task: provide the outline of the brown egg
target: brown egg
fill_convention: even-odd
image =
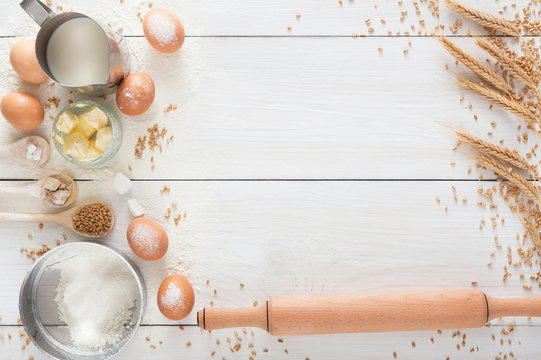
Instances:
[[[44,109],[40,102],[34,96],[19,92],[13,92],[3,96],[1,103],[1,112],[5,119],[14,127],[21,130],[31,130],[37,128],[43,120],[44,116]]]
[[[35,41],[27,40],[17,42],[13,45],[10,51],[10,61],[14,70],[21,79],[30,83],[39,84],[47,80],[46,74],[42,71],[35,54]]]
[[[134,73],[125,78],[119,86],[117,90],[116,97],[117,104],[119,108],[124,114],[132,116],[139,115],[145,112],[152,105],[155,95],[155,87],[151,77],[143,73]]]
[[[176,16],[164,9],[153,9],[146,14],[143,23],[143,30],[146,38],[150,45],[159,51],[165,53],[173,53],[180,49],[184,42],[185,34],[183,26]]]
[[[117,65],[113,67],[110,71],[109,78],[109,82],[110,84],[114,84],[115,86],[120,84],[124,77],[124,72],[122,68],[122,67]]]
[[[133,252],[139,257],[145,260],[157,260],[161,258],[166,254],[168,247],[168,237],[166,232],[159,224],[152,220],[144,217],[140,217],[133,220],[129,225],[127,231],[127,236],[128,242]]]
[[[184,277],[180,275],[172,275],[163,280],[158,290],[157,299],[158,308],[165,317],[172,320],[181,320],[188,316],[193,309],[195,297],[193,289],[189,281]]]

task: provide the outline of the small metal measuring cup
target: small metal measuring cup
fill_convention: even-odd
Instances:
[[[107,82],[99,84],[87,84],[83,86],[72,87],[67,84],[63,84],[54,77],[48,65],[46,53],[49,40],[54,31],[61,25],[70,20],[77,18],[85,18],[96,21],[83,14],[75,12],[64,12],[56,15],[49,7],[39,0],[23,0],[20,5],[34,20],[41,28],[37,36],[35,50],[38,62],[44,73],[51,79],[61,85],[71,88],[80,93],[92,96],[97,96],[114,92],[117,85],[123,80],[125,73],[122,61],[121,51],[118,43],[111,34],[103,30],[103,36],[107,38],[109,46],[109,55],[108,59],[109,63],[109,78]]]
[[[75,242],[56,247],[48,252],[35,262],[23,281],[20,291],[19,300],[19,312],[26,333],[36,347],[52,358],[63,360],[99,360],[108,359],[123,349],[135,335],[144,313],[145,301],[144,283],[142,277],[134,265],[122,255],[108,247],[90,242]],[[67,326],[58,319],[58,305],[55,300],[56,289],[60,279],[60,272],[56,265],[68,261],[77,261],[82,257],[89,256],[90,253],[94,253],[94,257],[101,256],[111,256],[118,258],[127,271],[133,275],[133,280],[130,285],[137,289],[137,297],[134,304],[132,323],[117,342],[95,350],[80,349],[73,344]],[[88,279],[80,279],[85,282]]]

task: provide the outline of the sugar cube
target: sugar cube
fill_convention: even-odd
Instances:
[[[27,148],[27,152],[31,154],[33,154],[37,148],[34,144],[28,144]]]
[[[132,181],[126,176],[122,173],[118,172],[115,176],[113,180],[113,187],[118,194],[122,195],[129,191],[132,186]]]
[[[128,202],[129,209],[133,217],[137,217],[145,215],[144,214],[144,209],[142,205],[135,199],[129,199]]]
[[[32,156],[34,161],[39,161],[41,158],[41,153],[42,155],[41,149],[37,149],[33,152]]]

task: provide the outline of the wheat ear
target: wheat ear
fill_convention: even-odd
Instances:
[[[499,62],[508,73],[510,75],[519,81],[528,86],[533,88],[537,88],[537,84],[528,74],[524,69],[517,64],[515,60],[508,54],[497,48],[493,46],[487,42],[482,40],[477,40],[476,43],[478,46],[484,50]]]
[[[531,164],[514,149],[512,150],[507,147],[503,148],[473,135],[459,131],[455,131],[458,138],[480,152],[507,163],[519,169],[528,170],[532,170],[533,165]]]
[[[493,171],[496,175],[501,177],[505,179],[510,182],[513,186],[517,187],[524,195],[531,199],[536,200],[540,203],[541,197],[536,186],[525,178],[512,168],[502,163],[502,162],[487,155],[482,155],[475,158],[481,166],[485,167]]]
[[[532,53],[532,51],[529,46],[526,46],[525,48],[528,54],[528,55],[532,60],[535,65],[535,70],[534,70],[537,77],[538,75],[538,78],[541,74],[541,63],[537,57]]]
[[[488,88],[482,84],[477,84],[455,73],[459,84],[475,93],[492,101],[500,107],[509,111],[525,120],[536,133],[540,136],[534,124],[538,122],[536,115],[525,105],[513,99],[508,98],[497,92]]]
[[[541,241],[540,234],[538,230],[534,220],[528,210],[528,206],[523,202],[522,204],[519,204],[519,210],[518,208],[519,218],[523,225],[529,233],[532,240],[537,249],[539,254],[541,255]],[[521,212],[521,206],[523,210]]]
[[[516,36],[520,36],[520,30],[516,24],[512,21],[507,19],[501,18],[482,12],[470,7],[465,6],[453,0],[444,0],[447,7],[462,16],[490,29],[496,30],[508,35]]]
[[[483,79],[493,86],[497,89],[508,94],[512,91],[505,79],[501,76],[499,72],[483,63],[477,59],[466,53],[452,42],[444,37],[440,37],[439,40],[448,52]]]

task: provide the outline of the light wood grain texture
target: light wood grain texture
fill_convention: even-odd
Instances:
[[[18,164],[22,164],[28,167],[44,165],[49,159],[51,150],[49,143],[45,138],[38,136],[28,136],[7,144],[0,149],[0,157],[4,160],[13,161]],[[37,160],[26,160],[27,145],[32,144],[41,150],[41,157]]]
[[[509,316],[511,315],[516,316],[541,317],[541,296],[532,296],[534,297],[522,298],[514,298],[502,299],[491,297],[487,297],[490,318],[493,319],[505,316]]]
[[[26,185],[0,183],[0,194],[9,194],[23,196],[31,196],[41,201],[45,205],[57,208],[63,208],[71,205],[77,194],[77,187],[75,181],[70,177],[62,173],[57,173],[46,176],[35,182]],[[44,195],[46,193],[44,186],[49,178],[54,178],[69,186],[70,190],[70,195],[65,200],[63,204],[56,204],[54,200]]]
[[[507,263],[506,246],[523,246],[514,237],[524,229],[497,196],[498,210],[481,209],[476,203],[479,198],[476,182],[359,182],[315,182],[295,181],[281,182],[235,181],[229,182],[137,181],[127,195],[119,196],[113,192],[108,177],[98,181],[78,181],[79,195],[74,205],[93,200],[107,200],[115,212],[115,228],[100,242],[113,247],[133,259],[142,272],[147,288],[148,304],[143,324],[173,324],[160,314],[155,302],[157,289],[165,276],[174,273],[185,275],[192,283],[197,296],[194,314],[179,323],[196,325],[195,313],[213,301],[215,307],[248,307],[256,300],[261,303],[273,296],[315,294],[469,288],[475,279],[478,288],[491,297],[515,297],[541,294],[538,283],[529,279],[537,270],[524,265],[510,269],[511,274],[506,282],[501,281]],[[54,247],[57,239],[63,243],[64,229],[46,223],[42,231],[34,224],[1,223],[3,250],[0,254],[0,308],[1,324],[16,324],[19,285],[32,261],[19,252],[21,247],[38,248],[42,242]],[[143,261],[133,255],[126,241],[126,228],[131,219],[126,202],[129,197],[137,197],[146,209],[146,215],[160,222],[168,232],[170,249],[163,259],[153,262]],[[27,198],[16,202],[6,195],[0,207],[2,211],[53,212]],[[163,217],[173,201],[179,208],[171,211],[187,215],[178,226]],[[541,319],[509,318],[503,323],[539,324]],[[497,214],[506,222],[479,229],[481,219],[491,224],[490,218]],[[70,232],[66,232],[69,241],[83,240]],[[159,193],[165,184],[171,188],[171,193]],[[458,202],[454,203],[452,185],[457,189]],[[502,249],[495,248],[494,236],[498,236]],[[522,284],[533,284],[533,290],[522,289]],[[512,260],[518,260],[515,250]]]
[[[108,232],[102,235],[97,235],[86,233],[77,229],[74,223],[73,218],[82,208],[96,204],[95,202],[88,202],[70,208],[61,212],[52,214],[50,213],[28,213],[6,212],[0,213],[0,222],[31,223],[39,224],[40,223],[51,223],[63,226],[65,228],[85,238],[99,238],[108,234]],[[114,214],[111,219],[111,229],[114,225]],[[101,203],[104,207],[109,205]]]
[[[344,359],[360,359],[358,358],[393,360],[393,353],[396,352],[398,359],[414,360],[453,359],[467,359],[482,360],[493,359],[502,354],[514,353],[515,358],[536,360],[539,355],[539,328],[518,326],[507,338],[499,333],[507,328],[496,326],[490,328],[472,329],[461,332],[467,335],[464,347],[457,351],[457,345],[461,345],[462,339],[453,336],[454,330],[443,331],[441,335],[434,331],[409,332],[380,334],[376,333],[302,336],[291,336],[280,338],[282,342],[261,330],[254,330],[254,336],[248,330],[246,335],[241,331],[229,331],[201,332],[196,326],[186,327],[181,330],[175,326],[142,326],[130,344],[115,359],[129,360],[138,359],[164,360],[177,359],[248,359],[255,350],[257,359],[298,359],[325,360],[337,358]],[[32,344],[21,350],[24,340],[18,337],[19,327],[0,327],[0,335],[6,336],[4,341],[0,340],[0,350],[6,359],[27,360],[31,355],[36,360],[47,360]],[[237,344],[241,345],[237,352],[230,352]],[[11,342],[7,337],[8,333],[13,335]],[[499,343],[503,337],[504,345]],[[493,334],[496,340],[490,339]],[[412,348],[412,341],[416,346]]]
[[[464,290],[438,290],[415,292],[403,292],[309,295],[272,297],[265,303],[254,308],[241,309],[243,313],[251,316],[245,319],[239,311],[232,313],[231,309],[207,308],[198,313],[198,324],[201,328],[209,330],[237,327],[259,327],[276,336],[378,332],[410,331],[467,328],[479,328],[486,324],[488,318],[486,296],[478,290],[466,289]]]
[[[212,331],[222,329],[245,328],[259,328],[268,331],[269,318],[268,313],[268,301],[260,305],[247,308],[206,308],[197,312],[197,325],[203,330],[207,330]]]
[[[151,74],[157,86],[156,100],[151,110],[140,118],[121,117],[124,133],[122,147],[114,160],[105,169],[125,171],[135,179],[344,179],[476,179],[480,174],[475,168],[469,175],[466,171],[474,165],[466,150],[452,151],[456,143],[450,124],[495,141],[503,137],[506,146],[516,146],[524,155],[533,145],[533,140],[526,144],[518,143],[516,137],[523,134],[516,128],[524,122],[508,112],[496,108],[489,110],[490,103],[460,88],[443,66],[448,63],[454,69],[454,60],[436,39],[414,38],[409,52],[406,56],[401,51],[408,47],[407,40],[399,38],[382,39],[325,38],[319,39],[193,38],[187,39],[181,52],[170,56],[157,55],[144,38],[130,38],[126,41],[133,47],[141,64],[138,70]],[[135,160],[133,153],[137,139],[155,122],[166,128],[175,141],[164,147],[163,153],[146,151],[143,160]],[[77,168],[69,164],[54,150],[46,168],[53,172],[65,171],[83,179],[103,177],[102,171]],[[0,178],[39,177],[44,174],[0,161]],[[2,93],[20,88],[38,95],[39,88],[22,84],[11,71],[0,85]],[[62,99],[59,108],[75,97],[55,87],[50,91],[43,84],[41,97],[44,104],[53,95]],[[0,141],[12,141],[22,135],[4,121],[0,121]],[[59,110],[53,106],[36,132],[49,138],[52,119]],[[485,58],[470,38],[455,42],[480,58]],[[0,52],[6,52],[14,39],[0,39]],[[168,104],[178,104],[178,110],[163,114]],[[150,156],[154,156],[155,169],[151,170]],[[115,107],[114,97],[106,101]],[[384,47],[383,53],[378,52],[379,45]]]
[[[246,307],[274,296],[377,291],[403,291],[468,288],[475,279],[479,289],[491,296],[515,297],[539,294],[540,288],[529,279],[537,270],[523,265],[512,269],[508,281],[500,281],[507,261],[505,248],[523,246],[514,237],[524,229],[498,198],[498,211],[477,207],[476,181],[437,181],[478,178],[466,151],[454,152],[451,123],[485,138],[489,130],[525,154],[533,144],[517,144],[518,119],[461,90],[443,69],[446,62],[454,70],[454,61],[434,39],[411,36],[423,17],[428,32],[440,23],[465,22],[457,34],[483,34],[482,28],[442,8],[439,20],[431,16],[424,0],[417,15],[412,1],[358,1],[288,0],[179,2],[174,0],[153,0],[153,8],[164,7],[176,14],[186,27],[187,40],[179,54],[159,55],[145,41],[137,11],[144,15],[149,9],[147,0],[62,0],[63,9],[80,11],[110,24],[110,28],[127,36],[122,40],[134,53],[134,69],[151,74],[157,86],[156,102],[147,115],[136,118],[121,117],[124,127],[123,145],[115,160],[102,169],[84,170],[68,165],[55,152],[43,172],[0,161],[0,179],[33,179],[61,170],[80,180],[77,204],[91,200],[108,200],[115,210],[116,224],[112,233],[100,241],[133,258],[124,234],[131,217],[125,201],[132,196],[146,206],[147,215],[160,221],[169,233],[170,250],[164,259],[151,263],[134,258],[145,279],[148,305],[141,330],[117,359],[249,358],[255,350],[259,359],[359,359],[391,359],[396,350],[399,359],[494,358],[512,352],[517,359],[539,359],[539,319],[513,318],[492,321],[492,328],[467,330],[466,346],[457,351],[460,340],[451,331],[380,334],[358,334],[287,337],[281,342],[262,331],[248,332],[222,330],[209,334],[196,328],[195,313],[180,323],[187,325],[183,331],[160,314],[155,302],[157,288],[166,274],[180,273],[188,277],[197,292],[195,310],[207,307]],[[17,307],[19,285],[32,262],[19,249],[65,242],[62,228],[50,225],[0,223],[0,336],[0,357],[10,359],[45,359],[31,344],[22,352],[23,338],[18,338]],[[1,1],[0,6],[0,54],[7,54],[13,42],[36,35],[37,27],[18,7],[18,1]],[[54,95],[63,107],[73,96],[63,89],[23,84],[13,73],[7,55],[0,58],[0,94],[20,90],[36,95],[47,105]],[[162,153],[146,153],[142,161],[133,159],[133,145],[154,121],[166,126],[175,139]],[[3,195],[0,199],[0,211],[54,212],[34,201]],[[128,195],[117,196],[109,183],[118,169],[138,180]],[[500,1],[464,0],[465,4],[496,15],[505,3]],[[162,218],[173,201],[179,204],[178,212],[188,214],[178,227]],[[24,136],[0,119],[0,143],[7,143]],[[369,179],[381,181],[220,181],[232,179]],[[50,137],[51,118],[60,110],[52,106],[42,126],[32,133]],[[484,61],[485,56],[473,45],[473,39],[452,38],[459,45]],[[481,219],[489,220],[498,213],[506,222],[479,229]],[[528,1],[522,0],[501,15],[511,19]],[[500,341],[500,332],[516,320],[515,331]],[[352,38],[351,34],[367,33],[371,25],[373,36]],[[162,113],[171,103],[179,106],[175,112]],[[454,202],[451,186],[456,185],[459,202]],[[69,231],[67,241],[83,240]],[[172,187],[171,193],[159,193],[164,185]],[[149,158],[154,154],[156,167],[152,172]],[[437,33],[452,35],[448,27]],[[503,249],[495,249],[494,235]],[[238,352],[230,352],[238,342],[241,346]],[[419,178],[427,181],[394,181]],[[521,286],[533,283],[532,291]],[[399,20],[406,9],[405,21]]]
[[[398,31],[416,35],[418,29],[422,29],[422,33],[434,31],[434,25],[444,24],[446,28],[437,30],[438,34],[453,34],[448,26],[453,24],[457,20],[464,22],[464,27],[459,30],[458,34],[465,35],[469,29],[474,34],[486,34],[481,27],[455,14],[440,4],[439,18],[432,16],[432,11],[428,7],[428,1],[418,1],[420,14],[416,14],[416,9],[412,1],[405,1],[400,5],[397,0],[354,1],[344,0],[342,7],[337,0],[298,0],[294,2],[283,0],[264,0],[254,4],[248,4],[240,0],[227,1],[213,0],[203,3],[181,2],[174,0],[123,0],[96,0],[92,2],[81,0],[53,0],[53,9],[57,9],[56,5],[61,5],[64,11],[72,10],[84,13],[110,25],[114,29],[122,28],[122,33],[126,35],[142,35],[142,25],[137,15],[139,11],[143,17],[149,10],[148,5],[151,1],[153,8],[165,8],[176,14],[183,23],[188,36],[304,36],[308,35],[325,36],[350,36],[354,33],[376,36],[389,36],[387,31],[391,30],[393,36]],[[17,1],[3,1],[0,5],[7,22],[0,24],[0,35],[29,35],[38,28],[28,17],[24,17]],[[504,7],[504,2],[480,0],[462,0],[463,3],[492,14],[512,19],[516,11],[526,5],[526,0],[516,1],[517,8],[508,6],[502,15],[497,12]],[[419,19],[424,19],[425,27],[420,26]],[[370,25],[364,22],[367,18],[371,19]],[[374,30],[371,34],[368,30],[371,26]],[[415,30],[411,30],[411,25],[415,25]]]
[[[501,317],[514,316],[541,317],[541,296],[503,299],[490,297],[476,289],[444,290],[345,294],[306,295],[273,297],[260,306],[240,309],[214,308],[205,308],[197,313],[197,325],[204,330],[214,330],[226,328],[258,327],[276,336],[378,332],[418,331],[423,330],[480,328],[489,321]]]

